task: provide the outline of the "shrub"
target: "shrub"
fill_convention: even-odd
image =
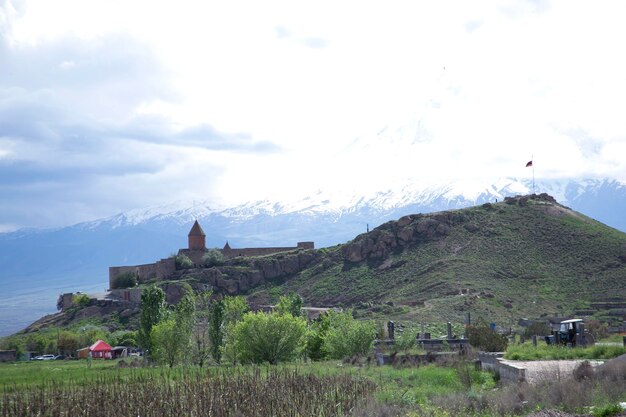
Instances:
[[[324,341],[331,325],[328,314],[321,314],[311,325],[307,337],[307,354],[311,360],[321,360],[329,356],[324,347]]]
[[[84,307],[88,306],[89,302],[89,297],[85,294],[79,293],[72,296],[72,300],[73,304],[78,306],[80,307]]]
[[[255,313],[244,314],[242,321],[236,323],[233,330],[234,342],[239,358],[242,362],[261,363],[266,362],[272,364],[297,358],[304,350],[306,343],[306,322],[303,318],[280,314],[259,312]]]
[[[482,319],[479,319],[473,324],[467,327],[467,336],[471,345],[472,346],[479,349],[490,352],[501,352],[506,350],[508,342],[505,336],[499,334],[494,330]]]
[[[524,336],[528,338],[535,336],[541,336],[550,335],[551,331],[549,325],[545,322],[539,321],[535,321],[524,330]]]
[[[595,409],[593,413],[594,417],[606,417],[620,415],[623,411],[622,407],[618,404],[613,404],[603,407],[601,407],[597,409]]]
[[[597,320],[591,319],[587,319],[589,320],[585,320],[585,328],[592,336],[596,341],[605,338],[609,336],[608,329],[608,324],[604,323],[604,324]]]
[[[111,288],[114,289],[130,288],[137,285],[137,278],[135,273],[129,271],[118,275],[114,277],[111,283]]]
[[[281,296],[278,304],[276,307],[277,312],[281,314],[289,314],[294,317],[298,317],[302,315],[302,310],[303,300],[301,296],[296,293],[292,293],[287,296]]]
[[[65,330],[59,332],[57,338],[57,348],[61,354],[72,355],[75,351],[81,347],[80,344],[79,336],[73,332]]]
[[[179,269],[189,269],[193,267],[193,262],[189,257],[184,254],[181,254],[176,256],[175,260],[176,268]]]
[[[150,334],[151,348],[150,355],[157,363],[166,364],[171,367],[176,364],[181,354],[182,345],[177,336],[177,330],[176,321],[172,318],[156,323],[152,328]]]
[[[376,330],[373,322],[358,321],[353,318],[351,312],[347,312],[339,313],[330,312],[329,316],[330,322],[330,327],[324,340],[324,344],[323,348],[328,354],[330,358],[337,359],[358,355],[368,355],[376,335]]]
[[[206,267],[220,266],[224,264],[225,260],[224,256],[223,256],[222,252],[217,249],[210,249],[203,255],[202,260]]]
[[[416,346],[416,333],[412,328],[407,328],[402,333],[398,332],[395,338],[394,343],[394,350],[398,351],[402,351],[408,354],[408,352]]]
[[[112,343],[117,346],[137,346],[137,332],[135,331],[121,330],[111,335]]]

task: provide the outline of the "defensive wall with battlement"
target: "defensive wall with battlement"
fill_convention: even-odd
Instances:
[[[135,275],[138,283],[142,283],[155,280],[161,280],[166,279],[176,271],[176,260],[173,258],[166,258],[154,263],[141,265],[129,266],[117,266],[109,267],[109,289],[114,288],[114,282],[115,278],[124,273],[131,273]],[[308,241],[306,242],[298,242],[296,246],[292,247],[271,247],[249,248],[231,248],[228,241],[222,249],[216,249],[221,252],[225,259],[230,259],[238,257],[246,257],[265,256],[283,252],[287,252],[297,250],[314,249],[314,242]],[[188,248],[179,250],[178,254],[187,256],[197,266],[204,264],[203,257],[207,251],[205,240],[205,234],[198,222],[195,221],[188,235]]]

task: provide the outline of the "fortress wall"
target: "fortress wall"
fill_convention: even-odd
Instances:
[[[170,258],[163,259],[155,263],[132,266],[123,266],[109,267],[109,287],[111,289],[114,278],[121,274],[129,272],[136,275],[138,283],[141,283],[152,280],[160,280],[169,277],[175,270],[175,260]]]
[[[151,264],[140,265],[136,267],[136,273],[138,282],[142,282],[154,280],[158,280],[166,278],[170,276],[175,270],[175,260],[168,258],[167,259],[163,259],[155,263]]]
[[[116,289],[110,291],[111,296],[116,299],[127,301],[135,303],[140,303],[141,299],[142,290],[137,288],[131,289]]]
[[[249,257],[252,256],[262,256],[269,255],[282,252],[292,251],[297,249],[297,247],[270,247],[266,248],[235,248],[228,250],[222,250],[223,255],[227,258],[231,258],[239,256]]]
[[[202,265],[203,261],[202,259],[204,255],[207,252],[204,250],[196,250],[184,249],[180,249],[178,253],[180,255],[184,255],[188,257],[194,264],[198,265]]]
[[[136,266],[116,266],[112,267],[109,267],[109,288],[112,288],[113,281],[116,276],[129,272],[132,273],[136,273]]]
[[[239,256],[264,256],[284,252],[292,251],[300,249],[314,249],[314,242],[298,242],[296,247],[276,247],[254,248],[240,248],[222,249],[221,251],[223,255],[227,258],[231,258]]]

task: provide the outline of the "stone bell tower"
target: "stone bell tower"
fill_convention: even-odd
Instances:
[[[205,243],[206,236],[203,230],[199,224],[197,220],[196,220],[193,225],[188,235],[188,247],[190,251],[202,251],[206,250],[206,241]]]

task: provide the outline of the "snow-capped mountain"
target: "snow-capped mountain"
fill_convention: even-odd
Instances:
[[[299,241],[314,241],[317,248],[343,243],[374,227],[407,214],[430,212],[463,207],[502,200],[505,196],[532,193],[532,181],[502,178],[489,184],[468,180],[431,185],[421,184],[417,181],[407,181],[373,193],[319,191],[308,196],[290,201],[259,201],[226,208],[204,201],[178,202],[156,207],[133,210],[107,218],[51,230],[32,229],[0,234],[0,282],[5,290],[0,297],[0,335],[15,331],[47,312],[53,312],[57,295],[62,292],[93,289],[104,290],[107,286],[108,266],[148,263],[167,256],[186,246],[188,229],[197,218],[207,234],[207,247],[221,247],[228,241],[232,247],[289,246]],[[622,231],[626,231],[626,184],[610,179],[587,179],[579,180],[538,181],[535,185],[535,193],[547,192],[561,203]]]

